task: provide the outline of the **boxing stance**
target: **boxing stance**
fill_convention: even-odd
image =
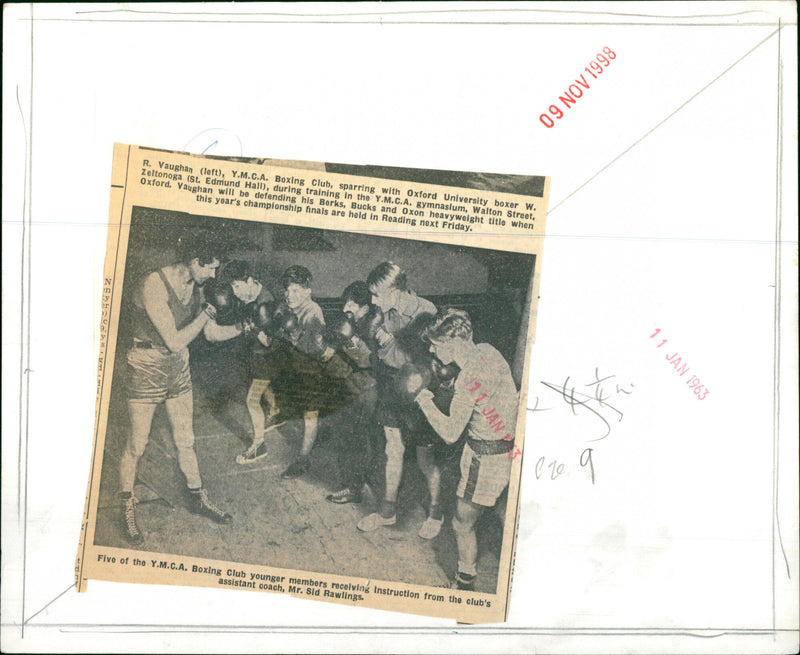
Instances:
[[[241,331],[235,326],[220,327],[213,321],[217,311],[212,305],[204,304],[200,286],[214,277],[219,264],[213,244],[197,234],[181,237],[178,246],[179,261],[149,274],[134,295],[132,323],[133,344],[127,355],[127,391],[131,429],[120,462],[120,498],[122,502],[124,536],[133,544],[142,543],[143,536],[137,524],[133,492],[138,462],[148,442],[154,411],[159,404],[165,405],[178,455],[178,463],[188,486],[190,511],[203,515],[218,523],[231,523],[232,517],[211,503],[202,484],[194,446],[192,382],[190,374],[188,346],[204,329],[218,340],[235,337]]]
[[[349,396],[341,408],[332,415],[335,425],[340,482],[339,488],[325,499],[335,504],[358,503],[362,498],[362,490],[365,483],[369,446],[369,436],[377,399],[377,384],[371,372],[371,351],[367,344],[371,295],[364,281],[350,283],[343,293],[343,312],[332,320],[331,329],[332,337],[348,367],[345,384]]]
[[[261,282],[253,277],[250,265],[246,261],[234,260],[225,265],[215,281],[221,293],[232,293],[237,301],[232,319],[250,339],[248,343],[247,377],[250,381],[246,403],[253,427],[253,440],[251,446],[243,453],[237,456],[237,463],[242,464],[260,459],[267,454],[264,438],[265,432],[283,423],[271,385],[271,381],[277,369],[274,354],[271,349],[273,329],[278,327],[274,319],[275,310],[272,295]],[[267,407],[267,416],[263,406]]]
[[[253,445],[236,460],[240,463],[252,462],[266,455],[263,431],[259,430],[260,405],[262,397],[266,400],[272,417],[278,411],[274,405],[279,395],[282,399],[278,404],[289,404],[303,412],[303,439],[299,455],[282,474],[282,479],[291,479],[304,475],[308,468],[310,455],[318,434],[319,414],[330,394],[329,381],[321,368],[332,360],[337,352],[326,343],[324,336],[325,323],[321,307],[311,299],[312,274],[306,267],[294,265],[287,268],[281,279],[285,303],[276,309],[272,317],[271,331],[286,348],[276,359],[283,359],[271,385],[275,392],[264,394],[251,387],[248,402],[255,429]],[[270,343],[269,336],[259,329],[259,340],[265,345]],[[276,426],[274,420],[270,427]]]
[[[402,367],[415,359],[415,349],[420,350],[419,328],[421,323],[435,315],[437,309],[433,303],[410,292],[407,288],[407,277],[400,267],[391,262],[383,262],[370,273],[367,279],[373,305],[379,310],[372,313],[369,325],[370,337],[378,357],[377,375],[379,386],[379,398],[377,412],[378,422],[383,426],[386,440],[385,493],[377,511],[362,518],[356,526],[362,531],[370,531],[396,523],[396,502],[403,470],[403,461],[406,445],[416,445],[417,461],[426,479],[430,497],[430,506],[427,518],[418,533],[422,538],[431,539],[438,535],[443,519],[439,503],[439,496],[441,472],[429,443],[420,443],[417,438],[419,433],[418,422],[424,422],[417,408],[397,392],[398,376]]]
[[[467,438],[460,462],[461,476],[457,491],[457,504],[453,524],[458,550],[458,568],[453,585],[458,589],[473,590],[477,563],[477,543],[475,524],[485,507],[492,507],[509,482],[511,463],[508,453],[513,447],[518,401],[517,390],[507,363],[499,352],[488,343],[474,344],[470,316],[462,310],[448,308],[439,313],[434,322],[423,331],[423,338],[430,343],[430,351],[445,365],[455,364],[461,369],[456,378],[448,416],[439,411],[433,402],[433,393],[423,388],[416,397],[416,402],[435,431],[446,443],[455,443],[467,428]]]

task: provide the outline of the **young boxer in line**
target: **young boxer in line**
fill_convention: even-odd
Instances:
[[[350,397],[345,405],[333,415],[340,484],[338,489],[326,497],[327,501],[337,504],[358,503],[362,498],[362,491],[367,475],[367,468],[371,462],[371,433],[378,393],[375,379],[372,374],[372,352],[367,344],[370,318],[370,294],[365,281],[356,281],[346,287],[342,295],[343,307],[342,314],[335,316],[330,325],[332,338],[343,357],[353,371],[347,378]]]
[[[360,424],[371,416],[370,407],[369,396],[360,397],[375,384],[368,372],[370,353],[363,341],[355,345],[332,330],[325,330],[321,309],[310,297],[311,273],[303,267],[289,267],[283,277],[282,282],[286,304],[276,307],[264,301],[263,286],[250,275],[248,266],[242,262],[225,268],[220,278],[230,278],[234,293],[244,304],[245,323],[256,337],[250,363],[252,378],[247,403],[254,426],[254,442],[236,461],[241,464],[259,460],[267,454],[264,433],[282,424],[288,412],[279,412],[275,386],[282,398],[303,411],[304,435],[300,455],[284,474],[284,480],[304,474],[316,438],[319,411],[336,414],[341,425],[355,420],[356,432],[360,432]],[[328,499],[332,502],[356,502],[361,488],[353,486],[353,497],[341,492]],[[339,327],[343,329],[349,318],[342,314],[344,321]],[[265,422],[264,405],[269,413]]]
[[[253,440],[250,447],[235,459],[240,464],[256,461],[266,456],[265,433],[283,424],[285,420],[280,413],[271,382],[280,371],[280,362],[273,344],[273,329],[276,325],[274,317],[276,307],[273,297],[264,284],[253,276],[251,266],[245,261],[235,260],[225,264],[216,280],[217,286],[233,293],[238,301],[236,321],[247,335],[251,337],[247,345],[247,369],[246,376],[249,380],[246,404],[253,428]]]
[[[455,443],[466,429],[467,437],[460,463],[461,476],[457,491],[456,513],[452,522],[458,549],[458,567],[453,587],[473,591],[477,568],[477,543],[475,524],[485,508],[493,506],[510,481],[511,460],[508,455],[514,445],[515,426],[518,407],[518,392],[507,363],[501,354],[488,343],[474,344],[470,316],[462,310],[449,308],[440,312],[435,319],[423,332],[423,337],[430,345],[430,351],[445,365],[456,364],[460,369],[455,381],[449,416],[442,413],[433,403],[433,393],[423,388],[414,399],[427,420],[442,440],[447,443]]]
[[[419,532],[420,538],[431,539],[438,535],[443,521],[439,500],[441,471],[428,444],[418,442],[420,411],[397,390],[407,382],[400,377],[403,366],[424,357],[419,336],[421,325],[437,313],[435,304],[408,291],[406,275],[398,265],[392,262],[383,262],[370,272],[367,282],[375,309],[371,314],[368,326],[369,337],[378,358],[376,373],[379,389],[377,420],[383,427],[386,440],[385,453],[385,491],[377,511],[362,518],[357,525],[358,529],[365,532],[396,524],[396,503],[403,471],[404,454],[407,446],[415,446],[418,463],[427,483],[430,499],[428,515]]]

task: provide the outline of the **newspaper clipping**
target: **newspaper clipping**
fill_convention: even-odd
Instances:
[[[507,617],[518,519],[530,351],[533,342],[549,186],[548,177],[443,171],[197,155],[117,144],[114,150],[107,251],[104,271],[94,449],[76,568],[76,587],[84,592],[90,579],[272,592],[336,603],[451,618],[466,623],[501,622]]]

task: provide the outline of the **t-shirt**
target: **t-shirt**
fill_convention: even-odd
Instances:
[[[299,351],[316,360],[320,358],[327,348],[324,339],[325,320],[321,307],[315,302],[309,298],[302,304],[293,310],[298,320],[298,327],[288,335],[290,341]]]
[[[415,359],[415,351],[423,351],[423,345],[419,336],[421,324],[428,316],[435,316],[437,309],[433,303],[410,292],[405,292],[399,295],[398,305],[385,313],[383,325],[376,336],[379,346],[377,352],[379,359],[387,365],[395,369],[399,369],[405,364]]]
[[[514,436],[518,406],[518,393],[509,366],[501,354],[489,343],[477,344],[476,350],[478,356],[465,364],[456,380],[450,412],[452,416],[459,405],[469,405],[472,409],[467,427],[468,438],[492,441],[501,439],[508,434]]]
[[[447,443],[454,443],[466,428],[468,439],[491,441],[504,439],[510,441],[514,438],[518,405],[518,393],[507,362],[492,345],[478,343],[470,360],[464,363],[459,374],[455,380],[453,396],[450,405],[449,416],[442,413],[430,398],[422,398],[418,404],[434,429]]]

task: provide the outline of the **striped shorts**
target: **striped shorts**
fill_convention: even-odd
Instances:
[[[464,447],[460,463],[461,476],[456,492],[458,497],[481,506],[492,507],[509,482],[512,462],[506,453],[502,453],[494,455],[477,455],[467,442]]]

